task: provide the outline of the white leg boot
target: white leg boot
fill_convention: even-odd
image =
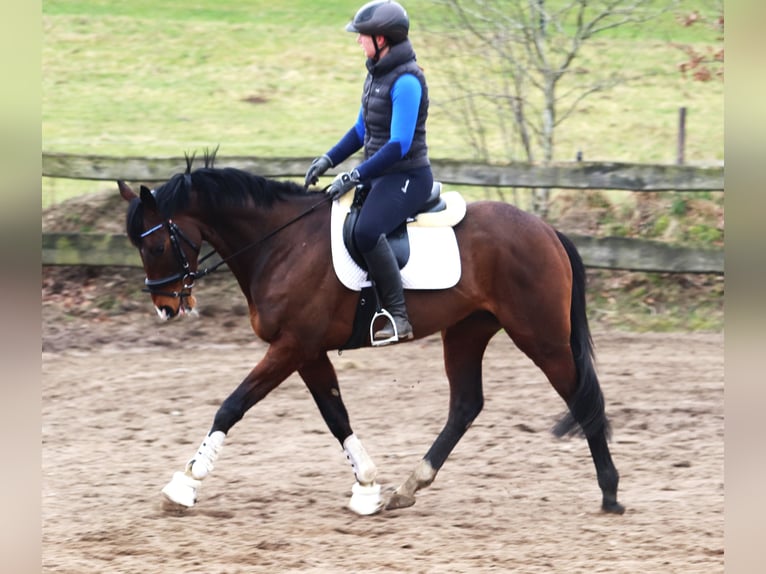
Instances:
[[[225,434],[219,430],[208,435],[203,441],[197,451],[196,455],[187,463],[184,472],[176,472],[169,483],[161,491],[164,496],[172,502],[190,508],[195,504],[197,491],[202,481],[213,469],[216,461],[222,449]]]
[[[361,515],[370,515],[376,513],[382,508],[383,502],[380,495],[380,485],[375,483],[377,468],[356,435],[352,434],[344,440],[343,446],[346,456],[352,466],[357,481],[352,487],[352,494],[348,507],[354,512]]]

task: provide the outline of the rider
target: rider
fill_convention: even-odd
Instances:
[[[408,36],[409,18],[405,10],[399,3],[389,0],[375,0],[362,6],[346,27],[347,31],[358,33],[357,41],[362,47],[366,56],[367,77],[364,84],[360,110],[355,124],[328,152],[313,161],[306,174],[306,186],[313,185],[326,170],[342,162],[364,146],[364,160],[350,172],[338,175],[326,192],[336,198],[361,183],[371,188],[360,211],[354,233],[354,239],[367,264],[369,273],[383,301],[383,305],[393,317],[399,340],[413,338],[413,331],[407,314],[400,271],[386,236],[422,206],[430,195],[433,179],[427,149],[425,127],[429,102],[427,84]],[[388,324],[373,335],[375,341],[394,337],[393,325]]]

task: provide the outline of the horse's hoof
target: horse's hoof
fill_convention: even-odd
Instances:
[[[171,503],[188,508],[191,508],[196,503],[196,492],[202,481],[193,478],[182,472],[175,472],[170,482],[161,491],[165,498]]]
[[[380,484],[373,484],[368,486],[364,486],[357,482],[352,487],[352,495],[348,505],[348,508],[357,514],[362,515],[371,515],[377,513],[382,509],[383,505],[380,494]]]
[[[416,497],[402,494],[394,491],[389,498],[385,506],[386,510],[391,510],[409,507],[414,505],[416,501]]]
[[[615,501],[611,502],[604,502],[602,505],[602,511],[606,513],[622,515],[625,511],[625,507],[621,504]]]

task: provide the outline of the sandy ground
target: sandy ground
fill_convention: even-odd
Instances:
[[[79,288],[64,285],[66,273],[44,275],[42,362],[43,379],[42,446],[43,572],[75,573],[490,572],[716,573],[724,570],[724,366],[722,334],[631,334],[594,327],[599,371],[613,427],[612,455],[621,474],[620,501],[628,507],[624,516],[602,515],[594,470],[584,439],[555,439],[549,431],[564,406],[536,367],[502,335],[493,339],[485,359],[485,408],[429,489],[419,492],[416,506],[367,517],[358,517],[346,509],[354,474],[298,377],[291,377],[233,428],[214,472],[202,485],[197,506],[181,516],[162,511],[160,489],[192,454],[208,429],[217,407],[265,351],[249,332],[243,307],[223,301],[214,288],[202,292],[200,318],[161,325],[153,319],[147,299],[125,298],[119,311],[98,312],[99,297],[119,290],[126,282],[77,278]],[[414,468],[445,421],[448,396],[438,337],[394,347],[332,354],[355,430],[379,467],[379,481],[386,487],[399,485]]]

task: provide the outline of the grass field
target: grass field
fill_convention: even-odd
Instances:
[[[309,1],[213,0],[151,2],[147,0],[47,0],[43,2],[42,91],[42,139],[44,151],[125,156],[176,156],[220,145],[220,155],[311,156],[324,152],[354,121],[365,71],[360,47],[343,27],[361,3],[357,0]],[[723,161],[723,86],[721,82],[696,83],[681,77],[676,68],[683,55],[671,42],[691,43],[701,48],[717,43],[715,33],[704,26],[682,27],[675,18],[696,8],[712,13],[713,1],[698,0],[648,26],[618,29],[587,44],[578,66],[583,71],[617,68],[643,80],[589,98],[557,132],[556,160],[569,160],[580,149],[587,160],[665,163],[674,162],[679,107],[688,107],[686,158],[691,164]],[[462,126],[453,119],[449,102],[456,95],[449,84],[449,71],[457,66],[472,67],[472,62],[445,58],[445,37],[437,32],[440,7],[430,0],[405,1],[412,20],[411,38],[429,80],[432,104],[429,122],[429,142],[432,157],[461,159],[473,156]],[[101,183],[43,179],[43,205],[105,186]]]

